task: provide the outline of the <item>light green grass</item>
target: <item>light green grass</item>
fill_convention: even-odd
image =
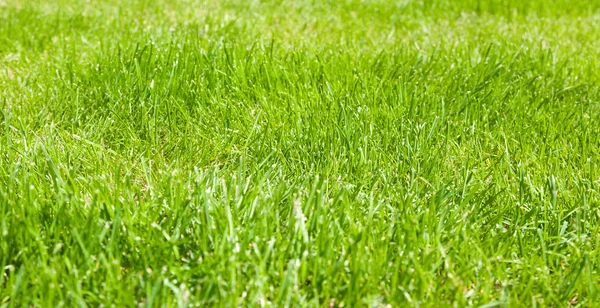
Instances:
[[[22,1],[0,0],[0,303],[1,307],[107,306],[387,306],[592,306],[600,300],[600,225],[600,1],[540,0],[305,1],[185,0]]]

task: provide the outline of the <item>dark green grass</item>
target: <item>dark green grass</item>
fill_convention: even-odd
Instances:
[[[218,1],[97,1],[0,1],[0,269],[0,306],[185,306],[189,305],[246,306],[500,306],[592,306],[599,300],[600,96],[597,54],[600,49],[600,1],[406,1],[402,2]]]

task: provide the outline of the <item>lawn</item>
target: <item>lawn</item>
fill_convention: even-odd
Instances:
[[[185,307],[190,306],[428,307],[594,306],[600,299],[600,0],[361,0],[130,0],[0,0],[0,307],[111,306]]]

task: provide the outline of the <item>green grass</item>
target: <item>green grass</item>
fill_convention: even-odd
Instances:
[[[536,306],[592,306],[600,300],[600,29],[600,0],[484,0],[326,1],[168,0],[36,1],[0,0],[0,306],[285,306]]]

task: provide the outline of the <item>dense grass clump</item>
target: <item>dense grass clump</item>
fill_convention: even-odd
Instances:
[[[592,305],[600,300],[600,82],[600,1],[541,0],[271,1],[238,0],[32,1],[0,0],[0,307],[35,306],[345,306],[541,306]]]

